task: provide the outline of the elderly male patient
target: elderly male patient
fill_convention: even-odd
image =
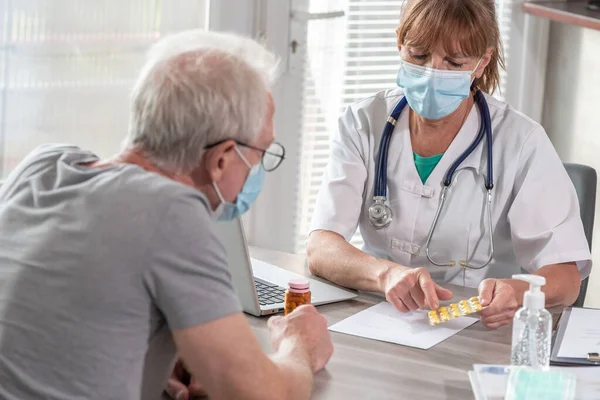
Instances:
[[[305,399],[310,396],[313,373],[324,367],[333,351],[324,318],[308,306],[269,321],[275,355],[265,356],[245,320],[230,281],[224,250],[213,232],[216,219],[231,219],[245,211],[261,189],[267,161],[271,169],[282,160],[266,160],[265,150],[272,146],[274,107],[269,87],[277,64],[274,56],[254,41],[229,35],[192,31],[162,39],[151,50],[132,94],[130,126],[124,150],[112,159],[100,160],[94,153],[66,145],[45,145],[28,155],[10,175],[0,191],[0,400],[159,399],[178,352],[187,368],[213,399]],[[174,396],[185,400],[190,394],[182,390]]]

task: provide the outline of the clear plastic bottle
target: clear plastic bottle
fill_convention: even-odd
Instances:
[[[288,282],[288,288],[285,294],[285,299],[284,314],[287,315],[293,311],[298,306],[311,303],[311,294],[310,290],[309,281],[304,279],[293,279]]]
[[[530,286],[529,290],[524,294],[523,307],[518,310],[514,317],[513,324],[511,364],[519,366],[528,366],[537,369],[548,369],[550,360],[551,344],[552,315],[544,308],[545,302],[545,296],[541,289],[545,282],[545,278],[537,275],[514,275],[512,279],[519,279],[528,282]]]

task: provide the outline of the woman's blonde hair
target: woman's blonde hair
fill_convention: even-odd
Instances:
[[[440,43],[448,54],[460,53],[470,57],[481,57],[485,55],[487,48],[492,47],[491,60],[485,69],[482,76],[474,81],[474,86],[487,93],[493,93],[499,85],[499,68],[505,69],[503,50],[497,20],[494,0],[407,0],[403,7],[400,25],[397,30],[398,46],[405,45],[413,46],[432,53]]]

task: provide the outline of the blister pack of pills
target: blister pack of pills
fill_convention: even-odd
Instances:
[[[477,297],[473,297],[467,300],[462,300],[457,303],[452,303],[447,306],[440,307],[436,310],[432,310],[428,312],[428,316],[430,325],[437,325],[444,322],[480,311],[483,309]]]

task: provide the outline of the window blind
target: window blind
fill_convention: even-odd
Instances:
[[[0,115],[0,176],[5,177],[23,157],[39,144],[51,142],[71,143],[92,150],[103,158],[118,151],[127,131],[129,107],[129,94],[150,45],[163,35],[187,29],[207,27],[208,0],[0,0]]]
[[[317,195],[328,160],[331,137],[337,128],[337,120],[342,110],[349,105],[378,91],[395,86],[399,55],[397,50],[395,30],[399,23],[402,0],[352,0],[336,1],[310,0],[311,11],[316,12],[342,8],[346,13],[345,18],[339,20],[309,21],[303,81],[303,104],[300,131],[302,135],[301,146],[301,170],[297,213],[296,252],[303,252],[308,235]],[[510,44],[510,25],[512,6],[512,0],[497,1],[497,10],[503,44],[507,48]],[[350,242],[360,248],[363,243],[358,230]],[[495,96],[502,98],[505,89],[503,83]],[[506,75],[502,71],[501,82]]]

